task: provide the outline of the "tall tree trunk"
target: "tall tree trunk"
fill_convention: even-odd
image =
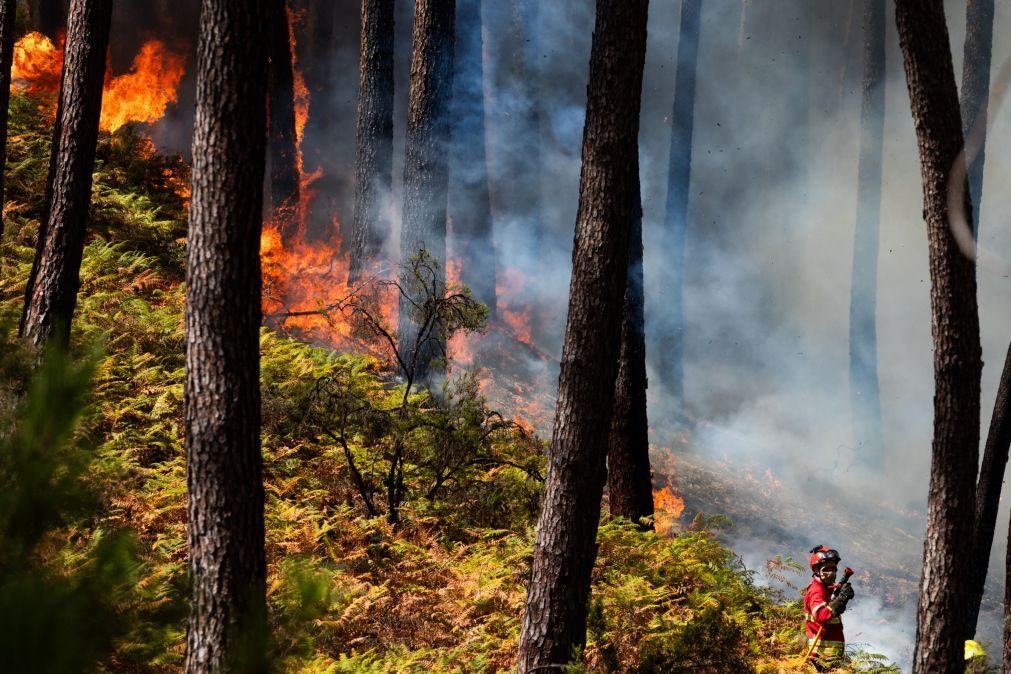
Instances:
[[[1002,648],[1002,672],[1005,674],[1011,673],[1011,563],[1006,563],[1005,572],[1005,589],[1003,613]],[[1006,559],[1011,561],[1011,524],[1009,524],[1006,553]]]
[[[45,211],[45,227],[40,226],[34,273],[29,286],[24,314],[23,335],[38,346],[52,338],[65,345],[69,340],[71,319],[75,306],[90,200],[112,8],[112,0],[72,0],[71,4],[56,127],[47,191],[51,196]]]
[[[286,0],[268,0],[269,22],[269,127],[270,179],[272,218],[286,245],[290,245],[298,234],[300,189],[294,96],[293,56],[290,43],[288,10]]]
[[[625,295],[618,371],[615,388],[615,397],[607,461],[609,505],[611,515],[637,522],[654,514],[648,440],[646,352],[645,339],[642,222],[642,207],[639,187],[634,191],[629,240],[628,276]]]
[[[350,253],[350,276],[352,281],[357,280],[363,271],[379,254],[390,227],[388,215],[392,188],[394,88],[394,0],[364,0],[361,4],[360,71],[356,129],[355,194]]]
[[[971,639],[975,634],[988,568],[1003,480],[1011,443],[1011,344],[1009,346],[996,397],[976,489],[975,514],[971,550],[968,560],[969,593],[964,638]]]
[[[261,318],[261,279],[259,255],[265,161],[268,60],[268,4],[241,0],[203,0],[198,54],[197,99],[193,145],[192,199],[188,245],[187,285],[185,413],[187,460],[189,569],[192,589],[185,664],[188,674],[223,671],[265,672],[265,605],[264,500],[260,438],[259,333]]]
[[[442,266],[446,261],[447,197],[448,189],[448,150],[450,127],[450,113],[454,66],[455,0],[415,0],[412,58],[405,151],[404,202],[400,249],[402,264],[421,249],[427,250]],[[417,338],[410,314],[410,301],[402,296],[400,304],[399,341],[402,352],[410,353]],[[425,380],[432,361],[445,346],[430,342],[420,353],[416,372],[418,379]],[[444,265],[439,274],[444,278]]]
[[[864,0],[864,55],[857,207],[851,282],[850,329],[850,381],[851,411],[855,445],[858,457],[869,466],[880,466],[883,452],[882,424],[877,365],[876,302],[885,100],[885,45],[886,11],[885,0]]]
[[[978,236],[980,216],[987,127],[987,106],[989,95],[995,0],[966,0],[967,17],[960,105],[962,113],[963,132],[968,152],[968,176],[970,196],[973,209],[972,214],[973,237]]]
[[[571,659],[574,648],[585,641],[587,603],[594,560],[610,425],[618,365],[614,356],[620,347],[621,323],[610,318],[621,315],[628,272],[629,234],[635,190],[639,189],[636,156],[645,47],[648,0],[599,0],[592,43],[580,189],[569,303],[548,474],[539,520],[518,653],[518,673],[554,670]]]
[[[935,388],[932,460],[923,569],[917,618],[917,636],[913,659],[913,674],[960,674],[963,670],[963,632],[968,586],[964,533],[972,530],[979,435],[981,354],[974,261],[961,254],[949,226],[947,196],[950,177],[963,144],[962,127],[947,29],[941,0],[896,0],[896,18],[919,149],[924,193],[923,211],[928,230]],[[963,178],[964,209],[967,214],[972,212]]]
[[[2,239],[4,228],[4,224],[2,212],[4,204],[4,172],[6,164],[6,150],[8,119],[9,93],[13,58],[14,34],[17,5],[17,0],[0,0],[0,239]]]
[[[483,73],[481,0],[459,0],[457,10],[455,72],[454,79],[450,203],[454,255],[460,266],[460,280],[471,288],[476,299],[489,307],[490,315],[494,316],[496,305],[496,259],[487,167]]]
[[[34,29],[44,34],[55,42],[59,36],[67,27],[67,0],[30,0],[29,5],[30,18]]]
[[[696,76],[702,0],[682,0],[673,108],[667,196],[664,228],[662,233],[663,249],[669,253],[668,263],[662,268],[661,286],[668,299],[665,310],[658,320],[659,336],[657,354],[658,370],[664,384],[676,407],[683,406],[684,313],[683,308],[685,249],[691,168]]]

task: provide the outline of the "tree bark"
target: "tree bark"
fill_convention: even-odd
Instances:
[[[34,28],[56,42],[59,36],[67,27],[67,0],[30,0],[29,5],[30,18]]]
[[[988,568],[1003,480],[1011,443],[1011,345],[1009,345],[996,396],[976,489],[975,514],[971,550],[968,560],[969,593],[964,638],[971,639],[975,634]]]
[[[962,127],[947,29],[941,0],[896,0],[896,16],[915,128],[917,133],[924,193],[923,211],[928,231],[935,383],[932,458],[923,569],[917,618],[917,636],[913,659],[913,674],[954,674],[963,672],[963,633],[968,586],[964,533],[972,530],[979,435],[981,354],[974,261],[962,255],[948,224],[948,184],[963,144]],[[964,208],[971,213],[966,185],[963,180]]]
[[[1005,588],[1003,618],[1002,643],[1002,672],[1005,674],[1011,673],[1011,563],[1006,563],[1005,574]],[[1009,524],[1006,552],[1006,559],[1011,559],[1011,524]]]
[[[13,58],[14,36],[17,5],[17,0],[0,0],[0,240],[5,229],[2,211],[4,204],[4,172],[6,164],[6,150],[8,119],[9,93]]]
[[[299,204],[300,200],[300,181],[294,100],[294,80],[293,57],[289,37],[289,19],[286,0],[268,0],[269,20],[269,130],[270,174],[272,217],[274,224],[279,230],[285,245],[290,245],[297,236],[300,222]]]
[[[360,70],[356,131],[355,194],[350,253],[350,277],[354,282],[379,254],[390,228],[388,206],[392,190],[394,89],[394,0],[363,0],[361,5]]]
[[[450,202],[454,256],[460,266],[460,281],[471,288],[474,298],[489,307],[490,316],[494,316],[496,307],[496,259],[487,167],[482,40],[482,19],[481,0],[459,0],[456,27],[456,47],[454,80]]]
[[[638,523],[654,514],[648,439],[646,354],[645,339],[642,218],[641,197],[638,186],[634,191],[629,245],[628,278],[625,292],[619,361],[607,464],[609,507],[612,516],[625,518]]]
[[[661,374],[661,380],[677,409],[683,405],[684,395],[683,372],[684,342],[684,315],[683,308],[685,249],[691,168],[696,75],[702,0],[683,0],[681,11],[673,109],[667,195],[664,228],[662,234],[662,248],[670,254],[669,263],[662,267],[661,289],[667,295],[666,308],[658,321],[659,336],[657,354],[658,370]]]
[[[38,347],[54,338],[61,344],[69,343],[70,323],[75,307],[91,193],[107,50],[111,20],[112,0],[72,0],[71,4],[55,135],[47,191],[49,198],[40,232],[32,277],[27,291],[22,334]]]
[[[987,107],[989,96],[994,14],[994,0],[966,0],[967,13],[962,82],[960,105],[962,113],[963,132],[968,152],[968,176],[970,197],[973,209],[972,213],[973,237],[978,237],[980,216],[987,127]]]
[[[636,155],[642,78],[646,44],[647,0],[598,0],[591,55],[580,189],[569,303],[548,474],[539,521],[516,666],[521,674],[537,671],[560,671],[585,639],[587,604],[604,481],[608,439],[618,365],[614,355],[620,347],[621,323],[613,318],[621,315],[628,272],[629,233],[634,192],[638,187]]]
[[[187,459],[189,571],[192,585],[185,665],[187,673],[227,671],[265,671],[265,605],[264,498],[260,444],[259,331],[261,320],[261,280],[259,256],[265,156],[268,61],[268,4],[241,0],[203,0],[198,54],[197,99],[193,145],[192,199],[188,245],[187,286],[185,412]]]
[[[885,103],[885,45],[886,11],[885,0],[864,0],[864,55],[857,207],[851,282],[850,329],[850,382],[851,412],[857,457],[869,466],[880,467],[883,452],[882,423],[877,365],[876,302],[882,172],[883,138]]]
[[[446,255],[448,172],[448,150],[450,127],[450,112],[454,66],[455,0],[415,0],[412,57],[405,149],[404,204],[400,246],[402,264],[424,247],[441,265],[439,283],[443,283]],[[417,337],[410,315],[410,302],[401,297],[399,320],[399,344],[404,352],[410,353]],[[420,354],[416,374],[421,381],[426,379],[432,361],[441,350],[439,344],[430,343]]]

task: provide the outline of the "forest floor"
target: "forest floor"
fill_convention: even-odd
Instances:
[[[264,464],[271,651],[278,672],[508,672],[513,662],[533,545],[544,445],[521,425],[494,425],[483,397],[465,379],[440,396],[412,396],[409,412],[425,421],[398,427],[384,420],[399,398],[397,382],[382,359],[313,347],[266,328],[261,332]],[[90,362],[87,404],[77,412],[53,407],[37,384],[17,413],[13,403],[25,399],[28,367],[12,338],[34,252],[52,123],[48,103],[18,95],[12,101],[0,292],[3,382],[0,388],[0,444],[32,432],[32,413],[77,424],[67,443],[81,456],[80,481],[94,502],[54,514],[48,531],[22,536],[10,512],[44,503],[54,513],[67,501],[56,488],[0,499],[0,550],[14,540],[31,540],[31,602],[0,580],[0,614],[7,615],[0,633],[35,671],[81,671],[98,662],[102,671],[173,672],[181,670],[186,608],[186,489],[182,410],[184,365],[183,300],[188,167],[178,158],[156,153],[148,139],[129,127],[100,139],[92,207],[93,223],[84,256],[72,344],[80,362]],[[690,526],[674,520],[660,535],[605,516],[600,531],[585,659],[586,671],[803,672],[800,595],[769,590],[713,532],[727,518],[699,517]],[[367,515],[349,470],[348,456],[363,470],[368,491],[382,509],[391,438],[398,433],[408,449],[401,525]],[[369,409],[344,427],[345,448],[331,432],[345,408],[325,406],[317,395],[324,380],[354,391]],[[76,474],[52,440],[31,461],[53,463],[52,475]],[[855,653],[851,671],[894,671],[873,654]],[[52,625],[68,631],[103,629],[104,642],[68,642]],[[110,564],[108,540],[125,540],[120,564]],[[98,587],[104,595],[89,604],[75,600]],[[19,463],[6,456],[0,466],[7,479]],[[694,504],[693,483],[681,482],[683,499]],[[450,468],[454,476],[434,491],[432,485]],[[29,607],[48,607],[38,621]]]

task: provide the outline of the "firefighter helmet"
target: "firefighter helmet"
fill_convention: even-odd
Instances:
[[[841,559],[838,551],[828,548],[823,545],[819,545],[811,550],[810,565],[811,569],[815,570],[821,565],[827,563],[834,563],[838,565]]]

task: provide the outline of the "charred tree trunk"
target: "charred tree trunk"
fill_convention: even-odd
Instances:
[[[56,42],[59,36],[67,26],[67,0],[30,0],[29,5],[30,18],[34,28]]]
[[[360,72],[356,130],[355,197],[350,250],[350,278],[354,282],[377,256],[390,229],[387,206],[392,190],[394,89],[394,0],[364,0],[361,5]]]
[[[454,255],[460,264],[460,281],[471,288],[475,299],[488,306],[491,318],[496,312],[496,259],[487,168],[483,74],[481,0],[459,0],[456,33],[455,73],[454,77],[450,207]]]
[[[45,224],[41,226],[32,278],[27,291],[22,334],[38,347],[52,338],[63,344],[69,343],[71,317],[75,307],[92,186],[92,175],[96,150],[106,57],[111,22],[112,0],[72,0],[71,4],[56,127],[47,191],[50,198],[45,210]]]
[[[645,340],[642,223],[642,207],[638,185],[634,191],[629,240],[628,274],[625,295],[618,371],[607,461],[609,505],[611,515],[625,518],[638,523],[654,514],[648,441],[646,353]]]
[[[673,399],[676,408],[681,408],[684,399],[683,376],[684,339],[683,288],[684,280],[685,248],[691,169],[696,73],[700,26],[701,0],[682,0],[675,89],[672,117],[672,129],[665,220],[662,236],[662,247],[671,255],[668,264],[663,267],[661,283],[662,292],[667,295],[666,309],[658,320],[659,336],[657,354],[658,371],[667,390]]]
[[[290,42],[287,4],[285,0],[268,0],[269,22],[269,127],[270,179],[272,217],[274,224],[279,229],[285,246],[290,245],[298,234],[300,191],[294,93],[293,55]]]
[[[877,363],[876,302],[885,101],[885,44],[886,12],[885,0],[864,0],[864,56],[857,208],[851,282],[850,327],[850,388],[852,421],[857,455],[868,466],[880,466],[883,450],[882,425]]]
[[[964,638],[971,639],[975,633],[987,574],[1003,480],[1011,443],[1011,344],[1009,346],[995,401],[976,489],[975,514],[971,550],[968,560],[969,593]]]
[[[4,228],[2,212],[4,204],[4,172],[6,164],[6,149],[10,82],[13,59],[14,34],[17,5],[17,0],[0,0],[0,239],[2,239]]]
[[[405,151],[404,204],[400,246],[402,264],[424,248],[441,264],[439,284],[443,283],[446,248],[448,178],[448,151],[450,127],[450,113],[454,66],[455,0],[415,0],[412,58]],[[399,340],[401,350],[406,353],[413,351],[417,329],[411,318],[411,305],[418,297],[405,298],[402,294],[400,303]],[[420,353],[415,374],[422,382],[426,379],[433,359],[445,346],[429,342],[429,346]]]
[[[948,184],[963,144],[961,117],[942,2],[938,0],[896,0],[896,18],[919,149],[924,196],[923,211],[928,230],[935,385],[932,460],[923,569],[917,618],[917,634],[912,674],[960,674],[963,670],[963,633],[968,586],[967,557],[964,553],[964,532],[972,530],[979,435],[981,354],[974,261],[962,255],[948,224]],[[961,186],[965,213],[972,213],[964,178]]]
[[[629,233],[635,189],[639,189],[636,162],[640,101],[646,42],[648,0],[598,0],[596,24],[592,43],[580,189],[568,312],[548,473],[539,521],[518,652],[517,672],[560,671],[585,638],[587,606],[605,473],[608,439],[618,365],[613,355],[620,347],[621,323],[607,318],[621,315],[628,272]]]
[[[978,237],[980,216],[987,127],[987,107],[989,95],[995,0],[967,0],[966,37],[964,47],[964,56],[960,105],[962,114],[963,131],[967,146],[969,191],[973,209],[972,214],[973,237]]]
[[[187,457],[189,569],[192,586],[185,669],[190,674],[222,671],[265,672],[265,606],[264,499],[260,437],[259,330],[261,322],[261,279],[259,258],[266,142],[266,106],[268,67],[268,4],[241,0],[203,0],[198,54],[197,102],[193,144],[192,200],[188,246],[187,284],[185,414]]]

